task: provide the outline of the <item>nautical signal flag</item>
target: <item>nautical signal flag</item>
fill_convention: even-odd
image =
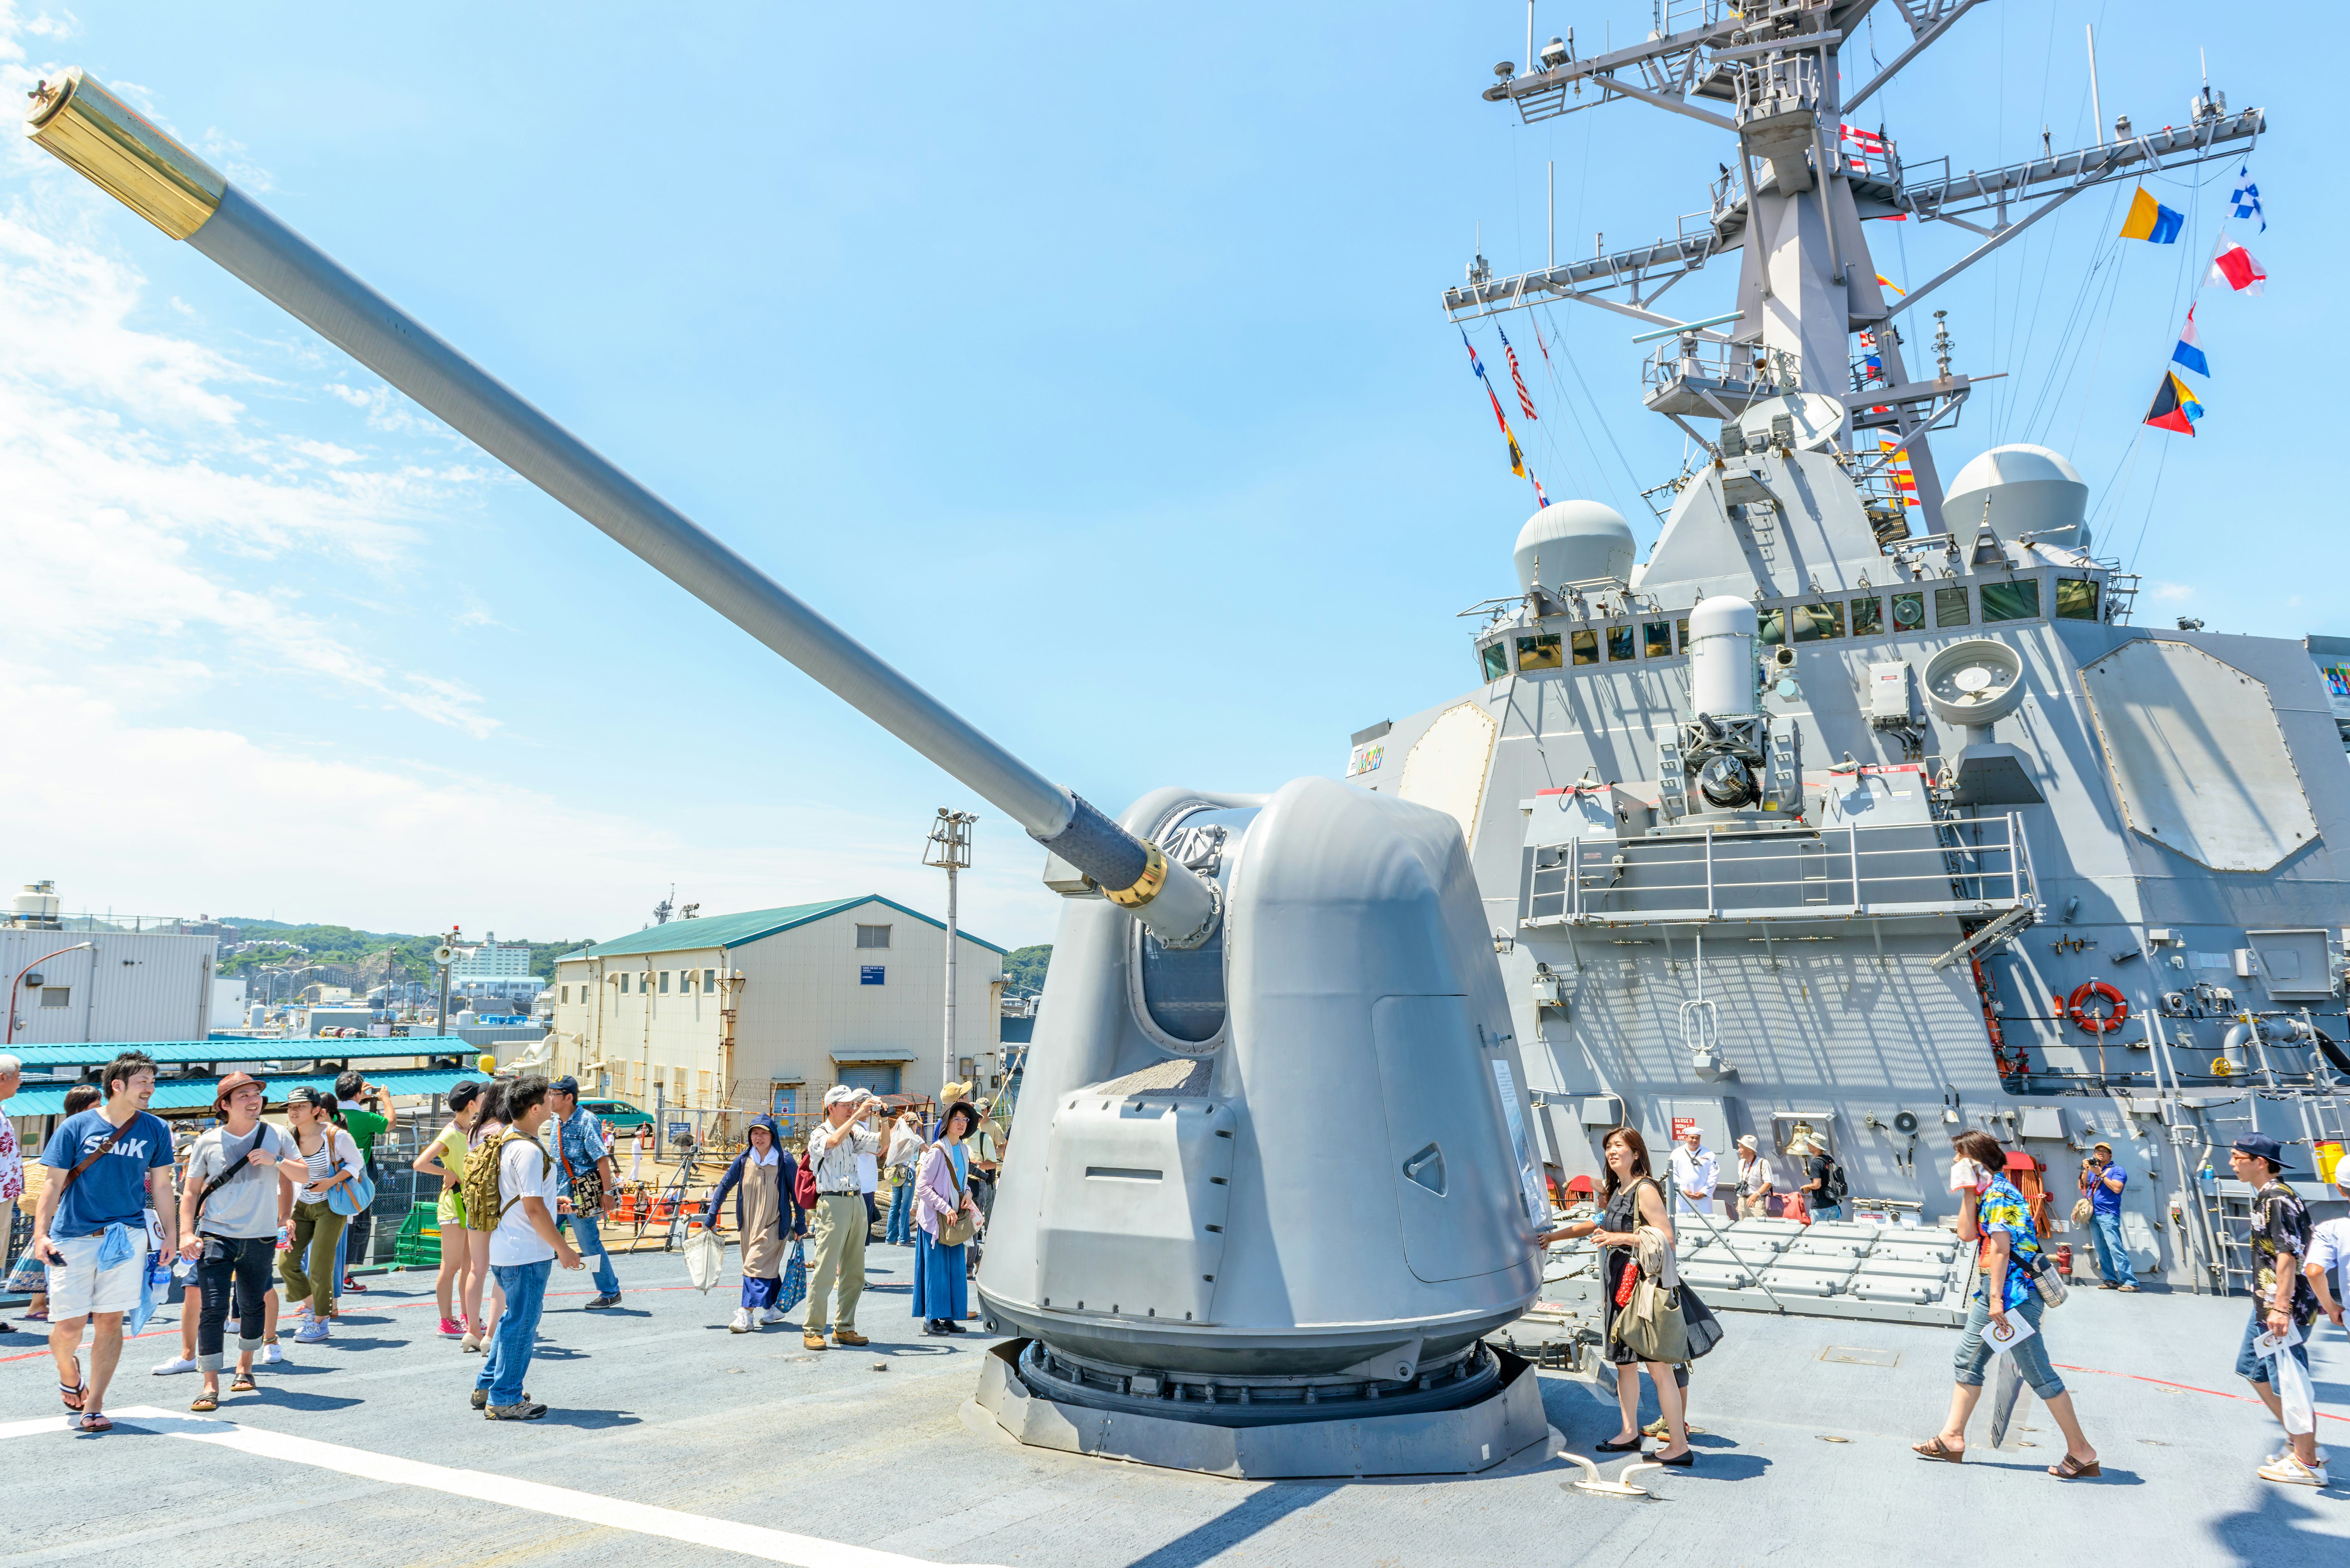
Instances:
[[[2235,291],[2262,295],[2267,275],[2262,265],[2241,244],[2230,240],[2222,230],[2215,254],[2205,281],[2209,285],[2223,283]]]
[[[2237,219],[2257,219],[2260,232],[2265,233],[2266,224],[2258,190],[2249,172],[2248,163],[2241,163],[2236,186],[2230,196],[2231,211]]]
[[[2191,306],[2184,327],[2171,357],[2173,362],[2200,376],[2210,377],[2208,361],[2199,343],[2199,335],[2194,320],[2194,310]]]
[[[1886,462],[1890,484],[1894,490],[1901,494],[1905,505],[1915,506],[1919,504],[1915,495],[1917,484],[1913,471],[1905,466],[1910,461],[1906,447],[1898,446],[1892,441],[1880,437],[1880,451],[1887,454]]]
[[[2193,422],[2202,417],[2204,408],[2176,373],[2166,371],[2163,383],[2143,423],[2153,427],[2194,435]]]
[[[2136,192],[2128,213],[2119,232],[2119,237],[2145,240],[2156,244],[2168,244],[2177,242],[2183,227],[2185,214],[2159,203],[2140,186]]]

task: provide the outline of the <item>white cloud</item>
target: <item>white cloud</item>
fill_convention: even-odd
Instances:
[[[939,875],[905,854],[904,826],[808,810],[744,845],[729,813],[676,829],[565,803],[542,793],[417,766],[404,769],[265,745],[228,730],[138,722],[122,703],[154,692],[100,691],[36,667],[0,661],[15,733],[39,737],[41,754],[70,764],[0,772],[0,808],[13,826],[7,877],[57,877],[69,904],[161,915],[232,911],[424,931],[455,921],[545,939],[631,930],[671,882],[712,914],[870,891],[931,911],[940,904]],[[995,865],[966,877],[966,906],[1037,930],[1057,904],[1035,883],[1033,857],[994,855]]]
[[[2169,582],[2156,582],[2148,587],[2149,596],[2158,602],[2168,604],[2182,603],[2195,597],[2198,590],[2193,585]]]

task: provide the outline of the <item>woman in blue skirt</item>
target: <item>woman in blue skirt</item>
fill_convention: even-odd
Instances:
[[[911,1314],[925,1320],[924,1334],[934,1335],[961,1334],[967,1309],[967,1276],[964,1244],[941,1245],[941,1231],[963,1219],[975,1225],[978,1212],[968,1192],[968,1153],[963,1141],[978,1125],[978,1113],[969,1102],[958,1101],[947,1110],[937,1139],[923,1154],[912,1189],[917,1227]]]

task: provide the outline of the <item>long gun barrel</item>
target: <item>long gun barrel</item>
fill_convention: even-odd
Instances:
[[[33,92],[27,135],[176,240],[184,240],[432,412],[496,458],[987,799],[1173,947],[1197,946],[1214,930],[1219,913],[1211,886],[1064,787],[1044,777],[324,254],[78,68]]]

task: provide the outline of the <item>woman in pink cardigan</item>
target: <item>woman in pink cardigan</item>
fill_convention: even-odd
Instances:
[[[963,1141],[978,1125],[978,1113],[969,1102],[958,1101],[946,1111],[937,1140],[923,1153],[912,1190],[918,1228],[911,1306],[911,1315],[924,1319],[926,1335],[961,1334],[967,1308],[967,1273],[964,1245],[941,1246],[941,1231],[963,1213],[978,1219],[968,1188],[968,1153]]]

